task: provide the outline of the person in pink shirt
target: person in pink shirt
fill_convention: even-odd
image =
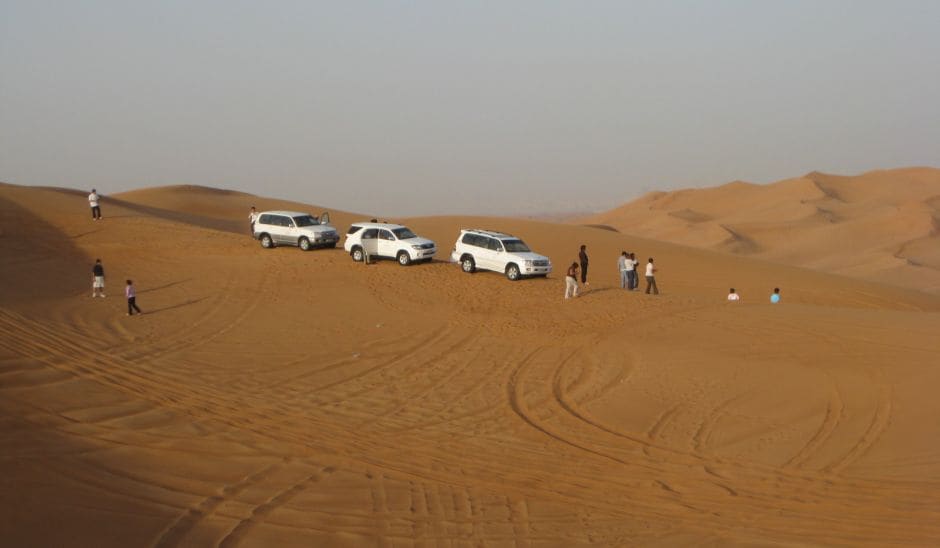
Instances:
[[[128,279],[126,282],[125,294],[127,299],[128,306],[128,310],[127,315],[132,316],[135,310],[138,314],[142,314],[142,312],[136,304],[136,291],[134,286],[132,280]]]

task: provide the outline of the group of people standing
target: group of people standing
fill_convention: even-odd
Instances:
[[[639,262],[636,258],[635,253],[623,251],[618,261],[618,269],[620,273],[621,281],[621,288],[632,291],[638,290],[639,282],[639,278],[637,270]],[[654,259],[650,257],[646,266],[645,277],[647,282],[646,293],[659,294],[658,287],[656,283],[655,274],[657,270],[654,265]]]
[[[589,260],[586,249],[586,245],[580,245],[579,260],[571,263],[566,273],[565,299],[579,297],[581,293],[579,283],[585,286],[589,285],[587,276],[589,264]],[[638,271],[639,263],[634,252],[622,251],[617,263],[620,276],[620,288],[634,292],[639,289],[639,276]],[[645,269],[646,288],[645,293],[655,295],[659,294],[656,278],[657,269],[653,257],[649,257]],[[780,288],[774,288],[770,298],[771,303],[776,304],[780,302]],[[727,298],[728,301],[735,302],[740,300],[740,296],[735,289],[731,288]]]
[[[586,250],[586,245],[581,244],[579,254],[579,262],[574,262],[568,267],[566,275],[566,282],[565,299],[580,296],[580,288],[578,284],[578,278],[580,273],[580,280],[582,285],[589,285],[587,278],[589,260]],[[637,270],[639,263],[634,253],[623,251],[618,259],[618,269],[620,273],[621,289],[634,291],[638,290],[639,279]],[[655,276],[657,270],[654,264],[654,259],[650,257],[645,269],[646,287],[646,294],[659,294]]]
[[[100,258],[98,258],[92,268],[92,298],[105,298],[105,274],[102,262]],[[131,279],[126,279],[125,294],[128,308],[127,315],[132,316],[135,311],[138,315],[143,313],[136,303],[136,289]],[[96,189],[92,189],[88,196],[88,200],[94,222],[95,221],[101,220],[100,197],[96,191]]]

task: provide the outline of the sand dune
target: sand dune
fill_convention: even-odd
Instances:
[[[6,545],[183,546],[611,546],[936,545],[940,538],[940,404],[934,394],[940,386],[940,296],[744,256],[694,248],[595,228],[501,218],[427,217],[405,220],[418,232],[436,240],[445,260],[460,227],[475,226],[517,233],[561,269],[585,243],[592,259],[590,291],[565,303],[561,275],[512,283],[495,273],[464,274],[446,261],[403,268],[392,261],[356,264],[341,250],[263,249],[247,235],[247,206],[329,209],[197,187],[147,189],[104,198],[102,222],[91,221],[84,192],[0,185],[0,274],[0,433],[3,437],[0,536]],[[671,195],[672,206],[648,222],[717,224],[715,245],[737,236],[763,249],[776,245],[742,218],[725,221],[724,202],[708,209],[689,196]],[[657,258],[662,295],[655,297],[619,290],[615,260],[622,249]],[[792,205],[794,213],[814,215],[820,205],[847,219],[861,219],[810,182],[797,179],[786,192],[825,202]],[[90,299],[90,267],[96,256],[106,265],[108,298]],[[135,279],[144,316],[125,317],[121,280]],[[900,254],[935,258],[926,234]],[[856,192],[819,176],[822,185],[851,205]],[[330,212],[340,229],[373,213]],[[773,307],[765,302],[772,286],[783,287],[784,303]],[[734,184],[715,193],[760,193],[750,185]],[[723,298],[733,284],[744,301],[730,306]],[[901,225],[886,212],[882,231]]]
[[[872,172],[852,177],[830,175],[817,172],[767,185],[736,182],[712,188],[653,193],[607,212],[582,218],[576,222],[610,225],[625,233],[782,262],[940,294],[940,170],[929,168],[908,168]]]

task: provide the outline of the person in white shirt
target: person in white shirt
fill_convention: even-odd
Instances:
[[[637,271],[637,267],[639,263],[636,259],[635,253],[631,252],[629,255],[628,267],[629,265],[630,269],[628,273],[629,285],[631,290],[638,290],[638,284],[639,284]]]
[[[729,295],[728,293],[727,300],[730,301],[738,301],[740,300],[740,296],[736,292],[734,288],[730,288]]]
[[[259,215],[256,210],[255,206],[251,206],[249,215],[250,229],[250,234],[254,237],[254,226],[258,219]]]
[[[618,267],[620,275],[621,285],[621,289],[630,289],[630,278],[628,274],[631,267],[632,269],[632,264],[628,265],[630,260],[626,251],[623,251],[621,256],[618,259]]]
[[[647,281],[646,294],[650,294],[651,287],[654,295],[658,295],[659,293],[655,278],[655,273],[657,270],[654,266],[654,259],[650,257],[647,264],[645,276]]]
[[[91,193],[89,194],[88,199],[91,209],[93,220],[101,220],[101,213],[99,204],[100,196],[96,193],[96,189],[92,189]]]

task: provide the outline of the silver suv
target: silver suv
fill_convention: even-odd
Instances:
[[[495,271],[504,273],[509,280],[515,281],[522,277],[535,276],[547,276],[552,270],[550,258],[532,252],[522,240],[514,236],[502,233],[476,229],[462,229],[451,256],[453,261],[459,263],[464,272],[471,273],[478,269]]]
[[[335,228],[329,225],[329,215],[326,211],[319,217],[314,216],[307,213],[292,211],[266,211],[260,213],[254,225],[253,236],[260,241],[263,248],[272,248],[278,245],[288,245],[300,247],[304,251],[317,247],[335,247],[339,240],[339,235]]]
[[[389,223],[367,222],[359,222],[351,225],[346,235],[344,249],[349,252],[353,260],[358,262],[364,260],[366,253],[370,257],[377,257],[394,258],[403,266],[420,261],[431,261],[437,249],[433,241],[418,236],[405,226]]]

